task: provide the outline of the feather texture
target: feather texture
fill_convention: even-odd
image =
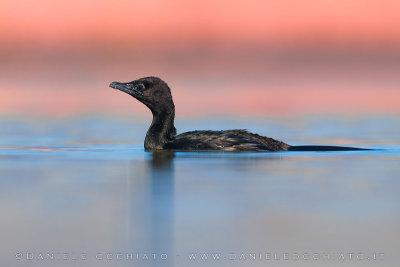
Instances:
[[[185,133],[178,135],[172,140],[165,145],[165,149],[192,150],[217,150],[231,152],[238,152],[261,151],[265,152],[268,151],[272,152],[277,151],[287,150],[290,146],[280,141],[249,132],[246,130],[238,129],[236,130],[214,131],[209,130],[185,132]]]

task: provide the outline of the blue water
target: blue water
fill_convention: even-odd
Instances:
[[[379,149],[368,151],[324,152],[231,153],[205,152],[146,153],[142,145],[149,118],[132,118],[88,116],[62,119],[8,117],[0,118],[0,266],[244,266],[398,266],[400,251],[400,121],[397,116],[359,116],[352,117],[318,116],[301,116],[294,118],[246,118],[178,119],[176,125],[178,130],[244,128],[294,144],[350,145]]]

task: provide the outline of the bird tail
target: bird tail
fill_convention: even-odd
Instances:
[[[366,150],[370,150],[372,149],[358,148],[352,147],[332,146],[323,146],[312,145],[308,146],[290,146],[288,150],[289,151],[353,151]]]

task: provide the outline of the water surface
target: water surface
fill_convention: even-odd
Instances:
[[[379,149],[370,151],[324,152],[233,153],[202,152],[144,153],[142,142],[149,122],[138,119],[89,117],[58,119],[28,118],[2,118],[0,130],[0,254],[2,266],[209,266],[342,266],[398,266],[400,242],[400,136],[400,121],[396,116],[344,117],[321,116],[279,119],[275,118],[236,120],[226,118],[178,120],[176,124],[179,130],[206,129],[245,128],[286,141],[291,144],[342,144]]]

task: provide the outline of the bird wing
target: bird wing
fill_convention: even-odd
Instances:
[[[169,149],[186,150],[217,150],[237,152],[254,151],[277,151],[265,144],[264,137],[250,133],[245,130],[210,131],[207,130],[203,131],[193,131],[180,134],[175,137],[175,139],[170,142],[165,147]],[[271,139],[277,142],[280,142],[273,139]]]
[[[225,132],[234,134],[260,143],[266,146],[272,151],[285,151],[289,149],[290,145],[289,145],[285,143],[269,137],[259,135],[254,133],[248,132],[249,131],[242,129],[238,129],[240,130],[226,130]]]

